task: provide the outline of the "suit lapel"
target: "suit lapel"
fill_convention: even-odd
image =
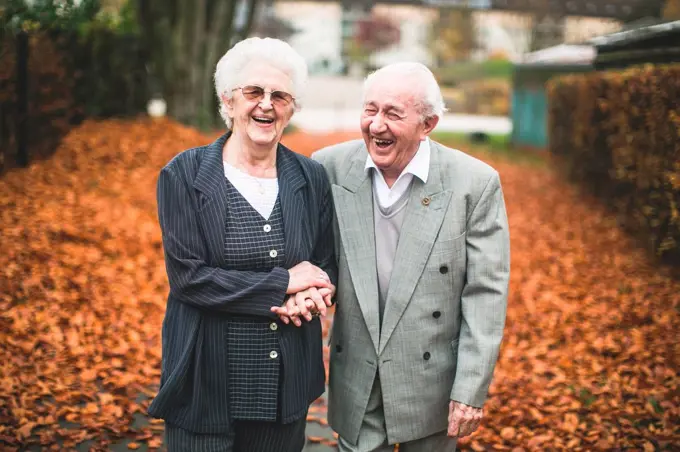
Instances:
[[[197,203],[199,221],[206,236],[206,240],[209,246],[208,250],[214,250],[211,254],[219,267],[225,266],[224,251],[224,239],[227,208],[227,189],[222,158],[222,148],[232,132],[228,132],[219,138],[205,149],[193,186],[200,192]]]
[[[299,256],[310,256],[312,247],[309,215],[302,189],[307,183],[301,168],[295,157],[290,150],[279,144],[277,151],[277,172],[279,183],[279,196],[283,217],[285,240],[285,262],[286,268],[290,268],[300,262]]]
[[[363,146],[353,156],[352,166],[341,185],[333,185],[332,189],[337,216],[340,235],[357,299],[374,346],[377,353],[379,341],[378,289],[376,263],[372,184],[369,175],[365,170],[366,152]]]
[[[439,162],[439,149],[430,141],[431,155],[429,173],[427,183],[423,183],[420,179],[414,178],[403,225],[401,230],[388,292],[379,345],[379,354],[384,349],[391,335],[409,303],[412,295],[428,260],[433,246],[442,224],[452,192],[443,190]]]
[[[200,193],[198,203],[200,221],[211,250],[220,250],[213,255],[217,263],[221,267],[225,266],[224,252],[225,226],[227,211],[227,188],[222,157],[223,147],[232,132],[229,132],[207,147],[193,185]],[[291,151],[279,144],[277,151],[277,176],[279,180],[279,195],[283,217],[286,244],[285,263],[288,269],[299,262],[298,256],[310,254],[304,250],[311,248],[309,226],[305,219],[308,211],[301,190],[306,184],[306,180],[300,167]]]

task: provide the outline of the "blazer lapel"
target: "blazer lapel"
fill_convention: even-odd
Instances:
[[[222,158],[222,148],[232,132],[228,132],[206,148],[195,179],[193,183],[194,188],[200,192],[197,203],[198,215],[201,226],[206,236],[206,240],[209,246],[208,250],[215,250],[211,255],[214,259],[216,264],[221,267],[225,266],[224,253],[224,239],[227,208],[227,189]]]
[[[401,230],[388,292],[379,345],[379,354],[384,349],[391,335],[409,303],[412,295],[428,260],[433,246],[442,224],[452,194],[450,190],[443,192],[439,162],[439,150],[431,141],[430,146],[431,151],[430,168],[427,183],[423,183],[420,179],[414,178],[403,225]]]
[[[279,197],[283,216],[285,240],[285,262],[286,268],[290,268],[300,262],[299,256],[306,256],[311,254],[312,247],[310,225],[309,212],[301,189],[307,185],[307,181],[299,164],[291,151],[279,144],[277,151],[277,175],[279,182]]]
[[[372,183],[369,175],[365,170],[366,154],[365,147],[361,147],[353,157],[352,166],[341,186],[333,184],[332,188],[340,235],[357,299],[370,335],[376,351],[378,350],[380,331],[378,309],[378,289],[376,263]]]

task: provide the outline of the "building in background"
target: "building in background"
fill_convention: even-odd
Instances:
[[[270,8],[273,14],[290,24],[297,31],[286,40],[305,58],[311,74],[337,74],[343,72],[344,66],[342,55],[343,21],[343,11],[339,2],[275,1]]]
[[[461,0],[440,0],[373,2],[356,0],[332,1],[305,1],[282,0],[268,2],[263,8],[268,16],[273,16],[286,23],[296,32],[286,39],[306,60],[312,74],[336,74],[357,73],[397,61],[412,60],[435,66],[457,63],[455,59],[442,62],[436,51],[437,46],[432,37],[432,28],[452,6],[457,7],[466,3]],[[530,4],[507,1],[505,7],[490,0],[475,0],[467,2],[475,35],[469,58],[478,62],[501,55],[512,61],[520,61],[523,54],[533,50],[565,43],[582,43],[594,37],[621,30],[623,22],[616,18],[604,18],[585,16],[560,16],[552,14],[538,14],[530,9]],[[358,23],[373,14],[391,19],[400,30],[400,42],[370,54],[368,68],[352,70],[352,41],[355,37]],[[584,4],[573,10],[574,13],[599,12]],[[461,29],[461,24],[451,23],[450,29]],[[615,14],[610,7],[609,14]]]
[[[511,99],[512,145],[537,149],[545,149],[548,144],[548,107],[546,85],[551,77],[573,73],[579,73],[592,71],[596,52],[592,45],[561,44],[554,47],[532,52],[524,56],[523,61],[515,65],[512,81]]]

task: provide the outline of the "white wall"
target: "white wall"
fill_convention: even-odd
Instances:
[[[311,73],[320,73],[321,63],[324,59],[329,60],[331,73],[336,73],[341,64],[340,54],[341,50],[341,8],[339,3],[288,2],[284,1],[277,1],[274,5],[276,15],[290,23],[298,32],[289,39],[289,44],[305,58]]]
[[[437,16],[437,10],[421,7],[403,6],[377,5],[373,8],[375,13],[389,17],[399,25],[401,33],[401,40],[399,44],[374,54],[370,62],[376,66],[380,66],[399,61],[416,61],[429,65],[434,61],[429,48],[429,35],[432,24]]]

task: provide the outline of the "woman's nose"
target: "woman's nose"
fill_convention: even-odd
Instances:
[[[260,99],[259,106],[264,110],[269,110],[273,108],[271,98],[271,93],[265,92],[263,97],[261,101]]]

